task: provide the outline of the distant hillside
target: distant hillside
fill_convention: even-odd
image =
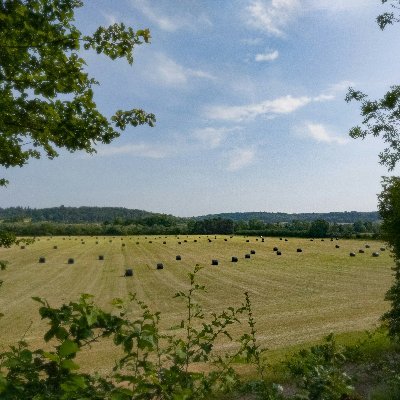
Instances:
[[[55,222],[75,224],[76,223],[99,223],[121,221],[135,221],[147,219],[167,219],[171,223],[176,223],[189,220],[189,218],[185,218],[175,217],[171,215],[161,214],[135,209],[130,209],[119,207],[71,207],[59,206],[61,207],[44,208],[40,209],[20,207],[0,208],[0,220],[14,222],[28,220],[34,222]],[[349,212],[311,213],[298,213],[294,214],[282,213],[260,212],[243,212],[213,214],[192,218],[196,220],[214,219],[217,218],[234,220],[234,222],[256,220],[266,223],[277,223],[297,221],[313,221],[318,219],[322,219],[332,223],[353,223],[357,221],[372,222],[380,221],[378,212],[363,212],[351,211]]]
[[[31,220],[33,222],[41,222],[43,221],[69,223],[96,223],[111,222],[119,219],[124,220],[136,220],[158,215],[157,214],[141,210],[118,207],[67,207],[61,206],[59,207],[45,208],[41,209],[17,207],[5,208],[0,208],[0,220],[13,221]]]
[[[257,220],[262,221],[265,223],[273,223],[290,222],[295,220],[302,221],[313,221],[318,219],[322,219],[332,223],[353,223],[360,220],[364,221],[375,222],[380,220],[379,213],[377,212],[363,212],[351,211],[349,212],[340,212],[318,213],[295,213],[291,214],[285,213],[257,212],[247,212],[225,213],[207,215],[198,217],[196,218],[201,220],[205,219],[216,218],[230,219],[234,221],[244,221]]]

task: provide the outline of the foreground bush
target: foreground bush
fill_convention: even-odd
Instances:
[[[201,306],[194,301],[195,293],[206,289],[195,282],[195,277],[200,268],[196,267],[193,273],[189,274],[190,286],[187,292],[178,292],[175,296],[186,302],[186,317],[180,324],[180,336],[161,334],[159,326],[160,314],[152,311],[132,294],[129,303],[137,305],[138,315],[133,321],[127,317],[127,304],[120,299],[113,300],[114,312],[108,313],[97,307],[90,295],[82,295],[79,301],[63,305],[59,308],[53,308],[43,299],[35,298],[41,305],[39,310],[41,317],[49,322],[49,328],[44,337],[45,342],[52,345],[52,350],[31,350],[23,340],[6,352],[0,355],[0,398],[5,399],[108,399],[115,400],[138,399],[199,399],[208,398],[213,394],[231,391],[241,383],[232,365],[238,356],[255,365],[262,380],[265,367],[261,358],[262,351],[256,343],[256,331],[249,297],[246,292],[243,304],[237,308],[230,307],[219,314],[212,314],[210,321],[206,320]],[[124,353],[108,376],[101,376],[80,372],[76,359],[78,353],[95,342],[109,337]],[[237,350],[231,354],[218,355],[215,351],[215,342],[222,337],[229,341],[238,341]],[[234,340],[229,331],[232,326],[239,323],[239,317],[247,319],[247,332]],[[278,398],[277,390],[266,385],[260,392],[264,397],[268,393],[270,400]],[[212,368],[207,372],[193,372],[191,366],[198,362],[205,363]]]

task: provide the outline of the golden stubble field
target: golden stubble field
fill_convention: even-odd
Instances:
[[[0,249],[0,258],[10,262],[6,271],[2,272],[3,286],[0,290],[0,309],[5,315],[0,321],[0,345],[3,350],[10,344],[20,339],[30,325],[25,338],[33,347],[41,345],[46,325],[40,320],[37,303],[32,300],[32,296],[45,297],[53,307],[77,298],[82,293],[89,293],[95,296],[96,303],[110,310],[110,301],[116,297],[127,298],[129,292],[134,292],[155,311],[161,311],[163,329],[175,325],[184,317],[184,304],[178,299],[173,299],[174,292],[189,288],[187,275],[198,264],[204,267],[198,275],[198,283],[206,285],[208,291],[196,297],[206,312],[218,311],[229,306],[239,306],[244,299],[243,292],[248,291],[251,297],[260,342],[271,350],[318,339],[331,332],[361,331],[374,328],[388,306],[383,296],[391,284],[393,261],[388,251],[380,251],[383,243],[375,241],[368,242],[371,248],[364,248],[367,242],[358,240],[315,240],[290,238],[286,241],[278,238],[265,238],[264,242],[253,237],[232,237],[219,235],[215,237],[197,236],[176,236],[104,237],[64,237],[40,238],[33,244],[22,249],[18,246],[8,249]],[[95,347],[89,364],[98,366],[111,360],[113,348],[109,344]],[[134,277],[123,277],[125,268],[133,268]],[[279,257],[272,249],[276,246],[283,252]],[[252,250],[256,252],[248,260],[244,256]],[[211,259],[219,260],[219,266],[211,266]],[[156,270],[156,263],[164,263],[164,269]],[[46,257],[46,263],[38,263],[39,257]],[[233,255],[239,258],[237,263],[230,262]],[[372,257],[373,251],[379,251],[380,257]],[[68,258],[74,258],[74,264],[67,264]],[[350,257],[349,252],[355,252],[357,257]],[[99,255],[104,255],[104,261],[98,260]],[[365,254],[358,253],[359,249],[365,249]],[[179,253],[181,261],[174,260]],[[304,252],[298,253],[296,248],[301,248]]]

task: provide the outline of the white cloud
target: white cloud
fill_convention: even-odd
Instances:
[[[112,156],[124,154],[129,155],[136,157],[141,157],[148,158],[159,159],[167,157],[172,153],[172,149],[168,147],[156,146],[144,143],[137,144],[128,144],[120,146],[113,146],[109,145],[102,147],[97,148],[97,156]]]
[[[253,163],[255,159],[255,153],[254,149],[249,148],[247,149],[236,149],[232,151],[229,155],[229,162],[227,168],[228,171],[236,171],[241,169]]]
[[[315,123],[307,122],[303,130],[305,135],[319,142],[342,145],[347,143],[348,139],[344,138],[333,133],[324,126],[325,125]]]
[[[278,58],[279,56],[279,52],[276,50],[272,52],[262,53],[260,53],[255,56],[255,61],[260,62],[268,61],[272,61]]]
[[[247,25],[275,36],[284,36],[284,29],[293,18],[298,10],[300,9],[300,0],[252,0],[246,8],[246,13]]]
[[[196,26],[210,26],[213,24],[206,14],[202,13],[195,16],[188,14],[177,13],[175,6],[173,9],[173,16],[164,12],[153,3],[147,0],[131,0],[131,4],[142,12],[150,21],[158,26],[161,30],[169,32],[174,32],[182,28],[191,29]]]
[[[150,70],[147,72],[151,79],[155,80],[162,84],[169,86],[180,86],[184,85],[188,83],[189,78],[193,77],[194,78],[214,80],[216,78],[211,74],[201,70],[196,70],[184,67],[173,60],[162,54],[158,54],[153,58],[155,58]]]
[[[210,127],[198,129],[193,132],[193,136],[205,144],[210,148],[215,148],[219,147],[230,134],[241,129],[241,128],[237,127],[229,128],[222,127],[218,128]]]
[[[294,97],[289,95],[283,97],[254,104],[239,106],[214,106],[208,107],[205,111],[208,118],[220,120],[242,121],[243,120],[253,119],[259,116],[273,116],[277,114],[289,114],[310,103],[312,99],[308,97]]]

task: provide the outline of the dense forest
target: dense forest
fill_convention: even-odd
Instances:
[[[202,217],[182,218],[164,214],[153,213],[141,210],[132,210],[124,208],[102,207],[61,207],[37,209],[19,207],[0,209],[0,231],[12,232],[21,236],[58,235],[124,235],[157,234],[228,234],[272,236],[321,237],[358,237],[367,236],[378,237],[380,224],[377,212],[359,212],[294,214],[276,213],[237,213],[210,215]]]

